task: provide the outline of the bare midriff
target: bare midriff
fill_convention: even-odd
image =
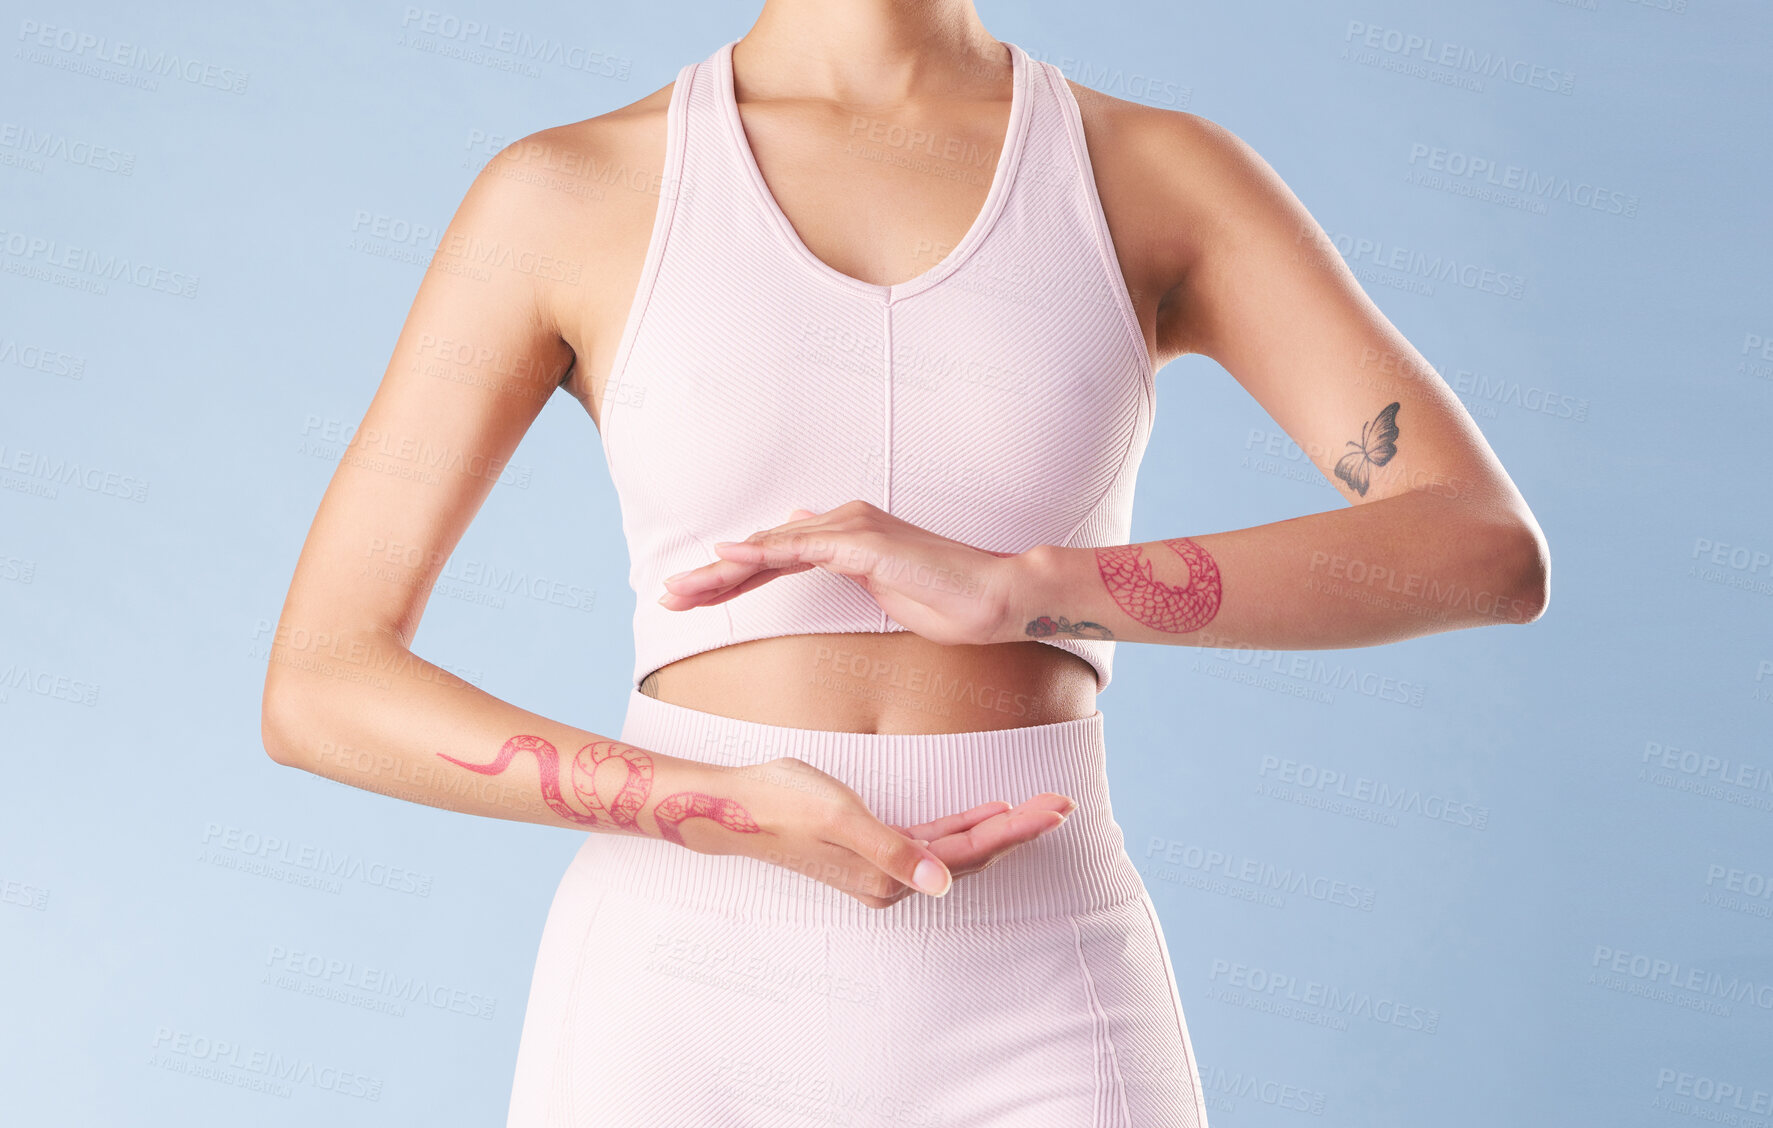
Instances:
[[[724,646],[669,663],[644,678],[639,690],[663,702],[723,716],[778,726],[864,733],[942,733],[1014,728],[1089,717],[1095,710],[1097,680],[1093,667],[1081,657],[1045,643],[1031,641],[969,646],[938,645],[907,630],[888,633],[806,634],[758,639]]]

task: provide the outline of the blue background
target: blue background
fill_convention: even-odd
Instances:
[[[1456,388],[1538,516],[1553,549],[1553,602],[1540,623],[1431,636],[1381,648],[1272,655],[1122,644],[1106,712],[1116,813],[1161,913],[1214,1125],[1688,1124],[1698,1113],[1773,1126],[1773,461],[1767,452],[1773,381],[1767,73],[1773,9],[1707,0],[1326,5],[1297,1],[1242,5],[982,4],[988,29],[1105,93],[1211,117],[1253,144],[1306,203],[1389,316]],[[360,232],[363,212],[442,230],[478,167],[503,142],[637,100],[751,25],[754,5],[553,6],[533,1],[431,9],[609,54],[625,76],[453,53],[460,40],[413,41],[404,4],[8,6],[0,117],[0,737],[8,813],[0,826],[0,1120],[19,1125],[502,1124],[536,940],[578,833],[406,804],[276,766],[259,745],[259,700],[269,636],[317,500],[386,363],[430,249]],[[574,401],[554,397],[457,553],[594,592],[588,613],[520,596],[433,598],[415,649],[504,699],[593,732],[619,731],[632,656],[619,514],[592,424]],[[1157,424],[1139,479],[1134,541],[1246,527],[1340,505],[1336,493],[1217,364],[1189,356],[1159,374]],[[291,952],[417,977],[490,1005],[489,1019],[413,1003],[399,1015],[313,994],[325,976],[266,977]],[[207,1043],[305,1058],[375,1080],[375,1102],[301,1084],[284,1097],[246,1088]],[[1415,35],[1571,75],[1568,92],[1417,64],[1395,45]],[[124,82],[78,36],[173,52],[209,66],[210,81]],[[37,239],[137,260],[192,297],[46,266]],[[1514,297],[1387,267],[1394,247],[1519,278]],[[314,885],[301,864],[251,872],[266,841],[361,860],[370,876]],[[1497,200],[1470,160],[1523,169],[1572,192]],[[86,484],[46,484],[42,459],[79,464]],[[1355,999],[1357,1014],[1294,1001],[1315,991]]]

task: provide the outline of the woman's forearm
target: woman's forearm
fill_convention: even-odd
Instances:
[[[1478,516],[1476,509],[1426,490],[1414,490],[1382,500],[1234,531],[1103,548],[1038,547],[1016,557],[1013,605],[1001,639],[1040,637],[1111,638],[1136,642],[1286,650],[1360,647],[1484,624],[1529,622],[1545,607],[1546,562],[1536,526]]]
[[[499,699],[415,655],[392,636],[316,633],[280,624],[266,684],[263,737],[267,751],[275,761],[363,789],[458,812],[600,832],[660,838],[692,847],[716,842],[711,836],[757,832],[749,811],[729,793],[736,782],[727,768],[654,752],[550,720]]]

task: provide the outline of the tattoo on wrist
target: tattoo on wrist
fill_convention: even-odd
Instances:
[[[1025,632],[1030,637],[1040,638],[1061,635],[1078,638],[1113,639],[1112,633],[1106,626],[1090,621],[1073,622],[1064,616],[1053,617],[1041,616],[1028,623]]]
[[[1120,608],[1138,622],[1153,629],[1170,633],[1183,633],[1201,629],[1214,618],[1221,604],[1222,582],[1217,565],[1205,548],[1188,538],[1175,538],[1161,542],[1186,561],[1189,571],[1187,583],[1178,586],[1155,580],[1152,563],[1145,558],[1141,545],[1110,546],[1094,550],[1103,583]]]
[[[654,778],[652,757],[644,750],[615,741],[596,741],[586,744],[571,759],[566,782],[571,792],[571,802],[562,790],[558,750],[544,738],[522,734],[508,739],[490,764],[474,764],[437,752],[438,757],[485,776],[503,773],[521,751],[535,754],[538,763],[541,793],[548,807],[567,820],[584,826],[617,828],[645,835],[638,819],[650,796]],[[661,837],[682,846],[681,824],[689,818],[707,818],[736,833],[758,833],[761,829],[741,804],[731,799],[693,791],[675,793],[659,800],[651,812]],[[612,759],[625,768],[620,785],[609,799],[600,787],[598,768]]]
[[[1358,449],[1341,456],[1334,469],[1334,474],[1362,497],[1368,492],[1372,467],[1386,465],[1396,453],[1399,433],[1395,420],[1401,403],[1394,401],[1381,410],[1373,421],[1363,423],[1360,440],[1349,440],[1347,444]]]

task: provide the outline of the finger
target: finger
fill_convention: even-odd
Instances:
[[[1008,813],[1047,810],[1069,815],[1076,807],[1076,803],[1068,797],[1058,793],[1040,793],[1014,806],[1003,800],[996,800],[976,806],[968,811],[938,819],[920,826],[927,827],[944,826],[944,834],[956,833],[995,815]]]
[[[816,535],[811,531],[791,530],[786,532],[757,534],[753,538],[738,542],[717,542],[713,550],[725,561],[752,566],[777,567],[800,563],[822,563],[834,550],[827,530],[822,530]]]
[[[825,516],[805,509],[797,509],[791,512],[791,519],[779,525],[755,531],[742,540],[716,542],[717,547],[735,544],[749,544],[780,533],[798,531],[818,526],[825,521]],[[805,514],[801,517],[794,517],[794,514]]]
[[[1066,811],[1075,807],[1067,797],[1042,794],[1017,807],[990,817],[959,833],[932,841],[931,848],[951,865],[968,866],[983,862],[1029,841],[1064,824]]]
[[[763,570],[748,579],[728,590],[698,599],[695,606],[713,606],[736,597],[780,576],[793,574],[810,570],[814,565],[805,564],[789,567]]]
[[[886,873],[850,848],[837,843],[821,841],[813,853],[792,860],[788,868],[856,898],[871,907],[882,908],[916,891]]]
[[[996,800],[975,807],[965,812],[949,815],[904,829],[910,837],[931,841],[962,832],[991,816],[1012,809],[1007,801]]]
[[[744,542],[717,542],[714,550],[725,559],[776,567],[800,563],[814,564],[838,574],[868,576],[878,562],[879,544],[876,535],[865,532],[821,526],[760,535]]]
[[[1007,812],[966,831],[932,842],[931,848],[950,866],[974,868],[1000,855],[1026,843],[1063,824],[1064,818],[1054,811],[1039,812]]]
[[[934,851],[934,842],[928,847],[918,847],[911,838],[876,820],[872,826],[863,826],[850,841],[836,844],[845,845],[877,868],[885,875],[915,890],[934,896],[944,896],[952,885],[952,877],[945,863]]]
[[[672,610],[680,610],[722,602],[751,589],[776,576],[808,570],[815,566],[810,564],[789,566],[784,568],[767,568],[761,565],[726,561],[719,561],[665,581],[666,592],[659,602]]]
[[[667,578],[662,581],[673,594],[695,596],[712,589],[722,588],[740,582],[761,566],[758,562],[717,559],[708,563]]]
[[[673,594],[695,596],[707,594],[740,582],[762,562],[749,558],[734,560],[721,558],[707,564],[682,572],[664,581]],[[799,507],[790,514],[805,514],[807,519],[814,519],[819,515]],[[749,542],[717,542],[717,556],[721,547]],[[768,535],[776,530],[766,530],[753,535],[751,540]],[[789,524],[799,525],[807,523],[804,519]]]

